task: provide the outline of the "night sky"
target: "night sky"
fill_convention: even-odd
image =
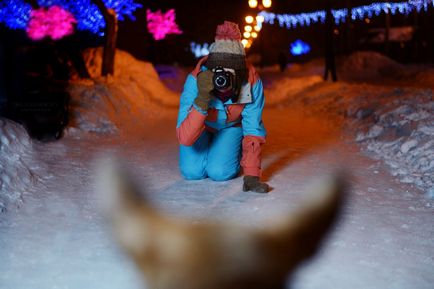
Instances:
[[[194,41],[198,43],[213,42],[216,26],[226,20],[232,21],[238,23],[242,23],[243,19],[243,12],[248,9],[248,5],[246,1],[223,0],[217,1],[182,1],[169,0],[165,1],[137,1],[143,3],[144,7],[135,13],[137,19],[135,22],[129,21],[120,22],[119,26],[118,43],[119,48],[127,50],[140,59],[152,60],[154,62],[177,62],[178,58],[181,62],[188,63],[195,59],[189,50],[190,42]],[[176,10],[176,21],[183,32],[183,35],[168,35],[163,41],[155,41],[147,31],[146,26],[146,10],[150,8],[153,12],[160,9],[164,12],[173,8]]]
[[[128,51],[138,58],[158,63],[193,65],[196,61],[190,50],[190,42],[203,43],[213,43],[216,26],[226,20],[238,23],[243,30],[244,18],[248,13],[253,14],[256,10],[249,9],[247,0],[193,1],[165,0],[163,1],[136,1],[143,4],[143,8],[135,12],[136,21],[127,20],[119,23],[118,47]],[[315,24],[308,27],[288,30],[277,25],[270,25],[266,24],[248,53],[260,53],[266,65],[277,61],[278,54],[283,52],[288,54],[290,43],[300,38],[309,43],[312,47],[312,51],[309,57],[317,57],[322,55],[324,48],[324,24]],[[172,8],[176,9],[176,20],[184,34],[180,35],[168,35],[165,40],[155,41],[146,29],[146,9],[155,11],[160,9],[164,12]],[[337,53],[343,53],[347,52],[344,46],[350,41],[357,46],[356,39],[361,38],[368,29],[374,27],[384,27],[384,16],[374,17],[369,25],[361,21],[350,22],[350,27],[340,27],[335,39]],[[277,13],[296,13],[313,11],[325,8],[326,1],[309,1],[275,0],[270,11]],[[351,7],[372,3],[378,1],[358,0],[332,0],[332,6],[336,8]],[[414,22],[412,17],[393,16],[392,25],[405,25]],[[353,40],[348,40],[345,33],[349,33],[349,28]],[[358,49],[364,49],[363,47],[354,47]],[[397,59],[403,61],[407,56],[403,56],[404,59]]]

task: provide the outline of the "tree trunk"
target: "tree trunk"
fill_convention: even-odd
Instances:
[[[95,4],[97,5],[103,16],[106,24],[105,35],[105,39],[103,53],[102,70],[101,72],[102,76],[106,76],[109,74],[114,75],[114,65],[116,48],[117,28],[117,15],[113,9],[108,9],[105,5],[102,0],[94,0]]]

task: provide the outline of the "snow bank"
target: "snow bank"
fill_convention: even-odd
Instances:
[[[360,51],[352,54],[349,57],[345,58],[339,70],[339,74],[348,79],[369,79],[395,77],[404,71],[404,66],[385,56],[377,52],[367,51]]]
[[[430,198],[434,198],[434,107],[433,94],[432,90],[418,90],[420,91],[394,89],[394,100],[386,102],[380,107],[372,107],[368,108],[373,114],[369,117],[364,116],[363,110],[367,111],[367,108],[361,109],[356,116],[358,125],[363,131],[358,133],[355,140],[362,144],[375,158],[383,160],[390,169],[391,174],[399,178],[401,182],[414,184],[426,193]]]
[[[33,152],[32,142],[26,131],[21,125],[9,120],[0,118],[0,211],[5,211],[8,207],[13,206],[19,207],[22,203],[23,194],[30,188],[35,180],[33,172],[28,164]]]
[[[346,81],[367,82],[380,85],[384,85],[406,87],[419,87],[430,88],[434,87],[434,70],[432,67],[419,65],[403,65],[377,52],[365,51],[359,51],[361,52],[356,52],[338,61],[338,79]]]
[[[128,126],[143,123],[145,118],[161,117],[167,109],[176,109],[179,103],[179,94],[168,89],[162,82],[152,64],[137,60],[126,52],[118,50],[115,59],[115,76],[100,77],[102,54],[102,49],[90,49],[85,52],[85,61],[92,77],[91,81],[78,80],[71,83],[69,90],[71,94],[71,124],[73,128],[67,129],[68,133],[75,132],[74,128],[83,131],[98,133],[113,133],[126,130]]]
[[[286,101],[288,95],[295,95],[303,91],[309,87],[319,83],[323,82],[323,79],[319,76],[314,75],[314,76],[301,77],[293,78],[285,78],[281,80],[277,86],[272,86],[266,90],[266,101],[267,105],[276,105]]]
[[[142,94],[136,97],[143,97],[159,104],[171,106],[177,106],[179,103],[179,95],[169,90],[159,78],[159,76],[153,65],[149,62],[139,61],[127,52],[120,50],[116,50],[115,65],[114,84],[125,85],[128,81],[137,86]],[[102,49],[98,48],[96,49],[88,49],[84,54],[85,60],[89,71],[92,77],[97,79],[101,79]],[[127,92],[136,93],[136,91],[125,91]]]
[[[300,77],[298,73],[287,75],[275,85],[265,90],[267,106],[279,105],[284,106],[289,106],[308,115],[322,116],[328,122],[342,125],[361,146],[364,151],[373,158],[381,160],[387,165],[392,175],[397,177],[401,182],[415,185],[430,197],[434,199],[434,101],[432,88],[423,87],[434,87],[434,71],[431,69],[411,67],[412,74],[421,78],[423,82],[415,83],[421,86],[406,87],[410,80],[404,82],[398,79],[385,85],[381,85],[381,81],[385,79],[385,75],[389,75],[407,70],[407,66],[403,66],[379,54],[367,52],[360,52],[352,55],[344,62],[342,71],[346,70],[366,80],[374,76],[376,85],[366,83],[351,83],[343,81],[333,83],[321,81],[320,77],[313,75]],[[312,70],[310,66],[306,69]]]
[[[379,86],[369,90],[369,96],[366,91],[360,92],[354,91],[348,114],[356,118],[356,140],[375,158],[383,160],[390,169],[391,174],[399,178],[401,182],[414,184],[426,193],[430,198],[434,198],[434,103],[433,99],[434,75],[434,70],[421,66],[402,65],[376,52],[356,52],[348,57],[343,63],[340,71],[346,73],[345,79],[354,79],[373,80],[377,83],[385,82],[389,87]]]

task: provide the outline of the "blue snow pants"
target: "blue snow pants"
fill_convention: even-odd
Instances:
[[[180,145],[180,155],[179,164],[181,173],[185,179],[192,180],[198,180],[208,177],[215,181],[225,181],[236,177],[240,170],[241,146],[243,135],[242,127],[229,127],[214,132],[204,131],[192,146]]]

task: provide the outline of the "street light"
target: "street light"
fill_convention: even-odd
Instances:
[[[249,16],[251,15],[245,17],[246,24],[247,23],[253,23],[254,19],[253,16]]]
[[[264,20],[264,16],[260,15],[256,15],[256,18],[249,15],[245,17],[245,22],[250,25],[246,25],[244,28],[245,32],[243,34],[244,38],[242,42],[245,48],[249,48],[252,44],[253,40],[257,38],[260,31],[262,27]],[[261,11],[265,9],[270,8],[272,4],[272,0],[261,0],[262,4],[258,5],[258,0],[248,0],[249,8]]]
[[[258,4],[258,1],[256,0],[249,0],[248,3],[250,8],[256,8]]]
[[[270,8],[272,4],[272,1],[270,0],[262,0],[262,5],[266,8]]]

